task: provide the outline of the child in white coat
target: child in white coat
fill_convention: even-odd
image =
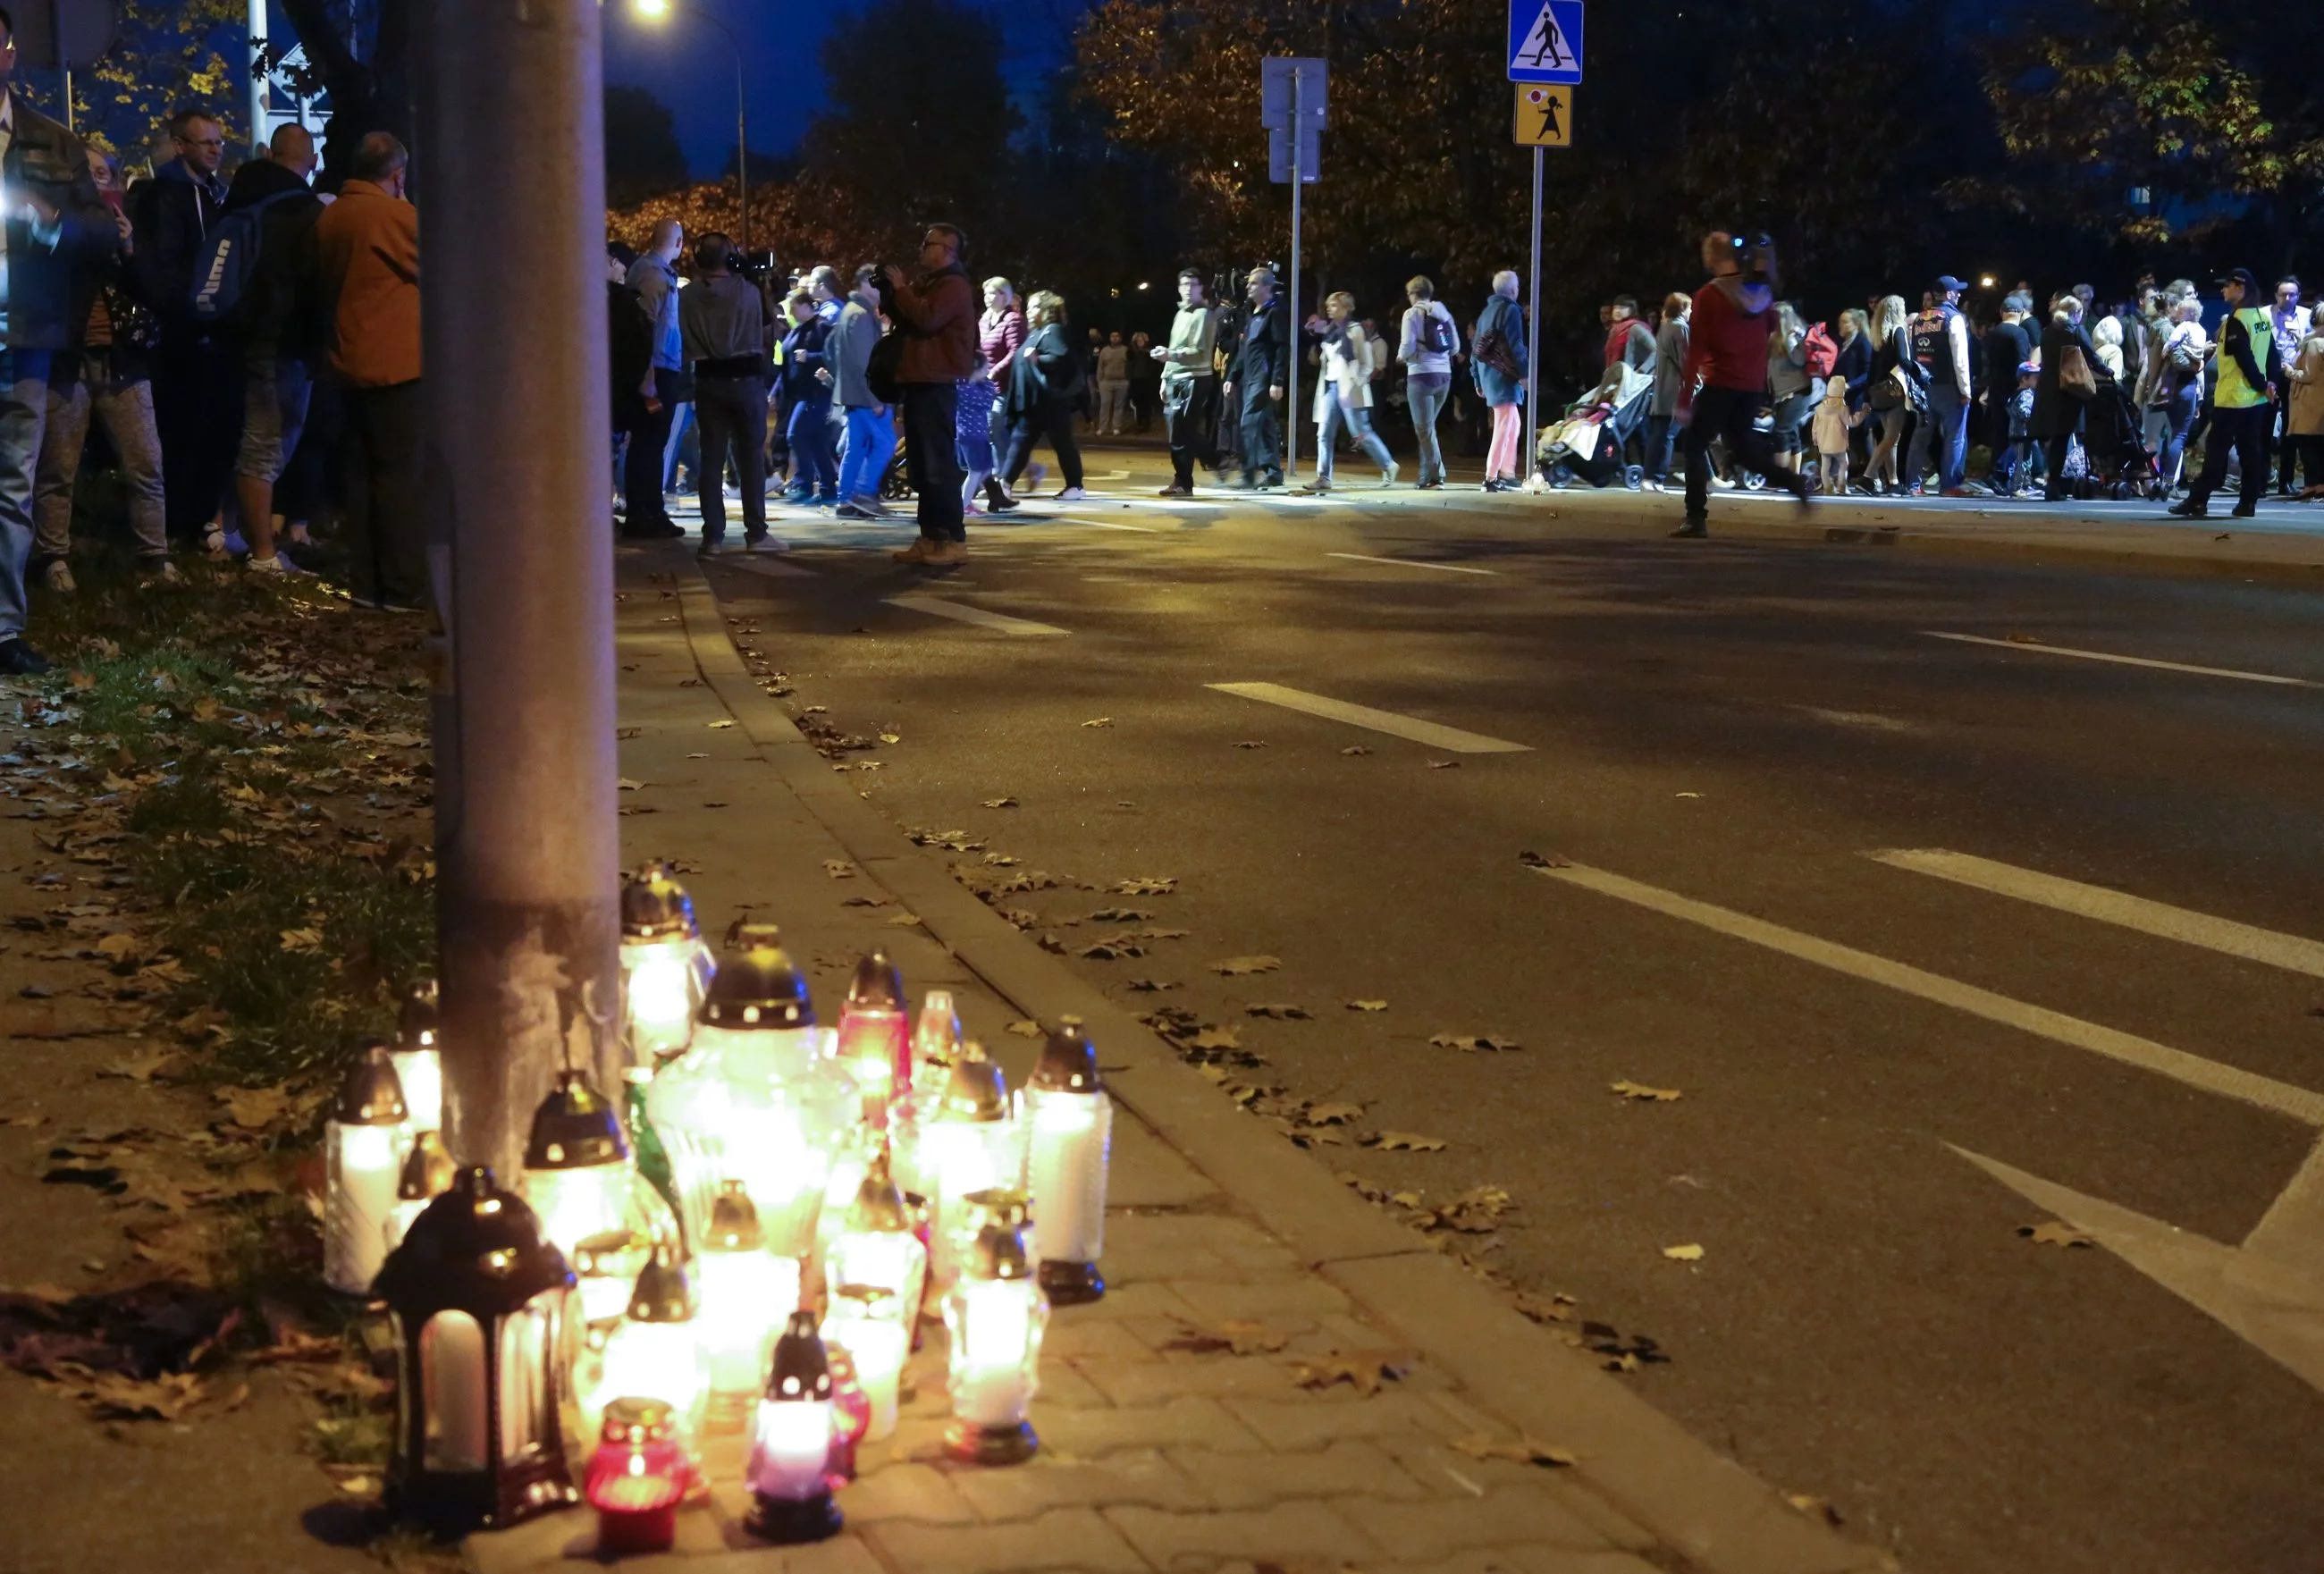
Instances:
[[[1822,492],[1828,495],[1845,495],[1847,488],[1851,420],[1848,404],[1846,380],[1836,375],[1829,378],[1812,419],[1812,435],[1819,456]]]

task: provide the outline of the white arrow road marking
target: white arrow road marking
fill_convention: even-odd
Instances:
[[[1371,556],[1342,552],[1331,552],[1324,555],[1330,557],[1400,567],[1416,568],[1483,575],[1496,575],[1498,571],[1468,566]]]
[[[1508,753],[1530,751],[1530,747],[1269,683],[1215,683],[1205,686],[1218,691],[1420,742],[1434,748],[1459,753]]]
[[[2315,977],[2324,978],[2324,943],[2177,907],[2104,888],[2021,869],[2005,863],[1941,849],[1892,849],[1869,851],[1865,856],[1895,868],[1928,875],[2123,927]]]
[[[1069,631],[1065,629],[992,612],[987,609],[918,594],[888,598],[888,604],[997,631],[1011,637],[1065,636]]]
[[[1950,979],[1600,870],[1570,865],[1538,869],[1538,874],[1637,905],[1787,955],[2146,1070],[2197,1088],[2281,1113],[2313,1128],[2324,1128],[2324,1095]]]
[[[2315,1267],[2324,1241],[2324,1210],[2314,1210],[2312,1199],[2324,1188],[2324,1146],[2309,1159],[2278,1203],[2240,1247],[2230,1247],[2033,1175],[1996,1160],[1949,1144],[1951,1149],[2015,1192],[2086,1234],[2135,1269],[2217,1321],[2315,1388],[2324,1391],[2324,1281]],[[2270,1234],[2270,1223],[2295,1192],[2310,1199],[2310,1211],[2295,1238],[2281,1225]]]
[[[1963,643],[1994,647],[2015,652],[2028,652],[2280,686],[2324,686],[2309,680],[2282,676],[2216,667],[2038,643],[2027,643],[1955,632],[1922,631],[1927,637]]]

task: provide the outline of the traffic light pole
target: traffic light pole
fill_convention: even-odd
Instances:
[[[607,367],[599,0],[435,0],[420,23],[418,196],[423,206],[422,292],[431,578],[444,631],[436,665],[437,857],[447,1146],[458,1159],[515,1174],[531,1112],[563,1064],[584,1065],[608,1089],[618,1080],[618,879],[608,371]],[[521,308],[510,309],[512,282],[521,279]]]

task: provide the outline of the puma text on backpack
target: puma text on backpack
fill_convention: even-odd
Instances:
[[[1834,373],[1839,349],[1824,323],[1818,322],[1806,330],[1803,343],[1805,373],[1819,383]]]
[[[191,308],[196,320],[208,327],[232,327],[239,321],[251,281],[257,272],[264,211],[288,198],[305,194],[300,191],[283,191],[270,196],[249,207],[226,214],[208,231],[196,273]]]

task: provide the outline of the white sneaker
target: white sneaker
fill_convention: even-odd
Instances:
[[[1380,484],[1382,490],[1395,486],[1400,476],[1400,466],[1392,461],[1382,474]]]
[[[304,568],[286,555],[279,551],[272,557],[262,559],[253,557],[245,559],[245,567],[251,572],[290,578],[315,576],[313,571]]]
[[[1084,501],[1088,495],[1085,490],[1079,486],[1069,486],[1063,489],[1056,496],[1056,501],[1068,502]]]
[[[213,527],[205,533],[202,548],[211,559],[222,561],[230,557],[226,532],[220,528]]]
[[[67,561],[58,558],[46,566],[43,576],[46,588],[52,592],[68,594],[75,593],[78,586]]]
[[[768,534],[754,539],[746,538],[744,548],[746,554],[771,553],[776,555],[788,551],[788,542]]]

